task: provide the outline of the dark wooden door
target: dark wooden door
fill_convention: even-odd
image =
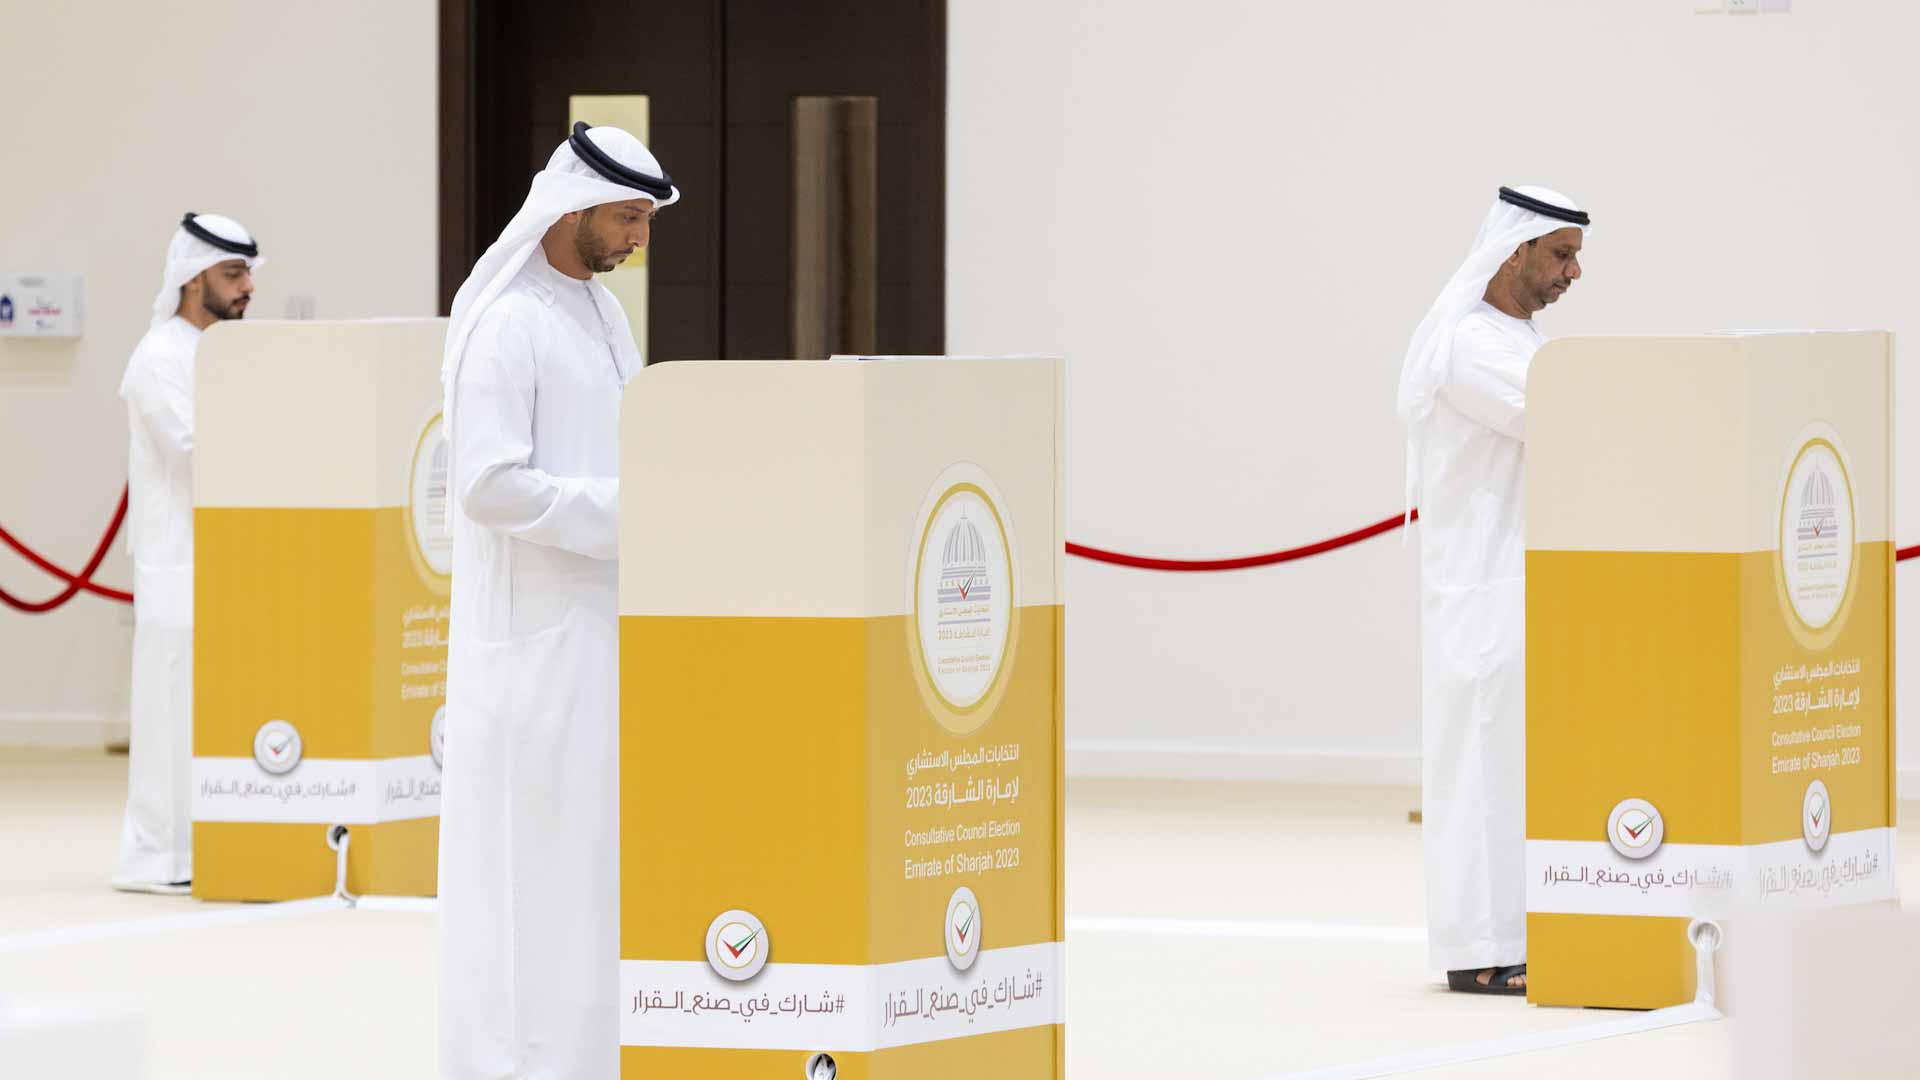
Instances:
[[[877,352],[940,353],[944,346],[946,0],[910,0],[881,4],[782,3],[775,0],[565,0],[442,0],[441,129],[441,305],[444,312],[469,268],[523,202],[531,178],[566,134],[570,96],[578,94],[644,94],[650,97],[650,146],[683,190],[683,198],[657,221],[649,264],[649,359],[782,358],[791,353],[791,113],[795,96],[858,95],[879,98]]]

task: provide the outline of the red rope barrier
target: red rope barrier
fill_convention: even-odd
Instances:
[[[1067,554],[1095,561],[1142,569],[1179,572],[1200,572],[1235,570],[1283,563],[1318,555],[1352,545],[1418,520],[1418,510],[1404,519],[1398,515],[1354,531],[1310,545],[1259,555],[1213,560],[1177,560],[1128,555],[1082,545],[1069,541],[1066,545]],[[1896,550],[1896,562],[1920,557],[1920,544]]]
[[[1418,520],[1418,510],[1405,517],[1397,515],[1339,536],[1308,545],[1257,555],[1220,559],[1196,560],[1155,558],[1115,552],[1067,541],[1064,548],[1068,555],[1110,564],[1166,572],[1217,572],[1261,567],[1304,559],[1354,545]],[[123,603],[133,603],[133,594],[95,583],[91,579],[122,525],[128,506],[128,493],[124,488],[116,513],[86,567],[75,576],[33,551],[1,527],[0,540],[45,572],[63,581],[67,587],[51,600],[29,603],[0,590],[0,604],[27,613],[43,613],[60,607],[82,591]],[[1920,557],[1920,544],[1896,550],[1896,562]]]
[[[1118,553],[1068,542],[1065,549],[1068,554],[1096,561],[1143,569],[1184,572],[1225,571],[1279,564],[1318,555],[1352,545],[1398,528],[1419,518],[1416,510],[1407,516],[1396,515],[1360,529],[1310,545],[1253,556],[1210,560],[1180,560],[1145,557]]]
[[[125,487],[112,520],[84,569],[77,575],[73,575],[38,555],[4,529],[0,527],[0,539],[44,571],[66,582],[66,588],[50,600],[38,602],[24,601],[0,589],[0,603],[15,610],[30,614],[45,613],[61,607],[83,590],[118,602],[133,603],[133,594],[95,584],[91,580],[121,528],[128,509],[128,491]]]

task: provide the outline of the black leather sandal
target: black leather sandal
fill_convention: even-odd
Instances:
[[[1466,993],[1509,996],[1522,996],[1526,994],[1526,986],[1508,986],[1509,979],[1526,976],[1527,964],[1518,965],[1495,967],[1487,983],[1483,984],[1478,979],[1479,974],[1489,969],[1466,969],[1447,972],[1449,990]]]

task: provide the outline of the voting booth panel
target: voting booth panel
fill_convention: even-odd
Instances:
[[[835,1076],[840,1079],[1063,1075],[1061,367],[1057,360],[898,358],[856,361],[681,363],[650,368],[628,388],[623,419],[621,534],[622,1039],[624,1076]]]
[[[441,431],[438,371],[446,323],[438,319],[359,322],[220,322],[201,339],[196,366],[195,529],[194,894],[205,899],[275,900],[326,894],[335,890],[336,854],[327,841],[331,826],[349,826],[347,886],[353,892],[431,896],[435,890],[451,544],[445,528],[447,447]]]
[[[1892,340],[1882,332],[1560,339],[1542,349],[1529,372],[1527,494],[1527,851],[1529,999],[1543,1004],[1651,1008],[1692,1000],[1696,967],[1686,931],[1693,918],[1728,919],[1729,948],[1739,949],[1739,911],[1893,900],[1893,717]]]

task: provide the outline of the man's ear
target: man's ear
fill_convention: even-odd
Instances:
[[[582,216],[582,211],[574,211],[563,214],[558,220],[577,225]]]

